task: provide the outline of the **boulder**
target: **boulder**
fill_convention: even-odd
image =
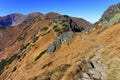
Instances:
[[[60,34],[60,36],[59,36],[54,40],[52,44],[49,44],[47,49],[47,53],[52,53],[56,51],[58,49],[60,49],[58,48],[62,45],[61,44],[69,40],[70,38],[71,40],[73,36],[73,32],[72,31],[68,31],[68,32]]]
[[[74,33],[72,32],[74,31],[69,31],[65,33],[64,33],[59,36],[62,43],[63,43],[69,40],[70,39],[72,39]]]
[[[49,44],[47,48],[47,53],[53,53],[56,49],[55,45],[51,44]]]

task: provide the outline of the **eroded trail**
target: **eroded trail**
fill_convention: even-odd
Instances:
[[[103,45],[92,40],[86,38],[86,35],[83,35],[82,39],[86,42],[90,43],[91,44],[97,46],[98,49],[96,51],[90,59],[90,62],[93,66],[93,68],[88,70],[87,74],[91,75],[94,79],[96,79],[105,80],[107,76],[107,72],[108,70],[106,65],[102,63],[102,59],[101,61],[102,57],[102,53],[104,50],[104,46]],[[87,79],[86,77],[85,79]]]

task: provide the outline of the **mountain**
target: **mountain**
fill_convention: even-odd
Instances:
[[[27,15],[20,14],[16,13],[12,14],[2,17],[0,17],[0,27],[14,26],[21,24],[23,22],[29,21],[33,19],[34,17],[34,19],[38,17],[42,19],[46,19],[58,17],[62,14],[59,14],[54,12],[50,12],[46,14],[44,14],[37,12],[33,12],[35,13],[31,13]],[[74,18],[73,16],[73,22],[74,20],[77,24],[78,22],[78,26],[79,24],[82,28],[83,25],[83,27],[87,27],[87,26],[92,24],[87,21],[83,19],[78,18]]]
[[[107,27],[119,22],[120,22],[120,3],[116,4],[115,4],[111,6],[106,10],[102,16],[102,19],[101,17],[100,21],[99,25],[102,26]]]
[[[57,13],[51,12],[47,14],[41,14],[37,13],[33,16],[34,13],[31,13],[29,19],[27,19],[20,24],[15,26],[9,27],[1,27],[0,32],[1,51],[0,58],[0,79],[3,80],[119,80],[120,78],[120,54],[119,56],[120,50],[120,24],[118,20],[119,17],[112,19],[117,15],[118,17],[119,12],[115,10],[116,8],[113,8],[113,10],[111,13],[111,7],[110,7],[104,13],[99,21],[92,25],[87,21],[83,19],[79,18],[71,17],[67,15],[61,15]],[[109,24],[110,22],[114,23],[115,24]],[[110,16],[108,17],[106,19],[106,16]],[[118,6],[120,4],[116,4]],[[114,22],[113,20],[115,20],[115,23]]]
[[[16,68],[20,68],[19,63],[19,59],[20,61],[20,65],[23,60],[28,60],[31,62],[32,60],[29,60],[31,58],[34,61],[38,63],[39,58],[43,56],[46,53],[48,53],[48,55],[56,53],[56,51],[60,50],[62,47],[62,45],[66,44],[66,42],[68,42],[78,33],[82,31],[87,27],[91,26],[91,24],[83,19],[70,17],[66,15],[52,16],[55,13],[49,13],[52,17],[48,17],[46,18],[45,14],[42,18],[37,16],[36,14],[34,18],[29,17],[31,18],[30,19],[18,25],[11,27],[4,27],[0,29],[1,35],[1,43],[5,43],[7,44],[4,46],[4,50],[1,49],[0,59],[2,65],[0,67],[0,72],[1,74],[0,79],[9,79],[7,80],[11,79],[7,77],[5,76],[10,75],[6,73],[9,72],[9,70],[5,70],[4,72],[5,66],[10,66],[11,63],[13,63],[14,67],[14,69],[12,72],[16,71]],[[66,70],[72,65],[70,64],[64,64],[60,63],[60,64],[55,67],[59,66],[61,67],[60,74],[63,67],[63,72],[64,72],[64,68]],[[32,55],[32,53],[36,54],[33,56],[35,57],[30,56],[32,57],[25,58],[25,54],[27,57],[27,54]],[[27,80],[28,78],[30,79],[34,78],[34,75],[30,77],[25,77]],[[68,46],[70,44],[72,49],[72,45],[73,43],[74,45],[74,41],[72,44],[71,43],[67,43]],[[53,64],[51,61],[46,64],[49,65]],[[17,80],[21,79],[16,77],[16,78],[14,77],[13,79]],[[47,66],[41,65],[41,68],[43,68]],[[18,62],[15,64],[14,64],[14,60]],[[11,72],[10,72],[11,78],[12,80],[12,77]],[[35,51],[35,52],[30,53],[32,52],[30,51]],[[8,69],[13,68],[12,66]],[[57,58],[57,54],[56,56],[55,60]],[[59,75],[62,76],[63,74],[62,72],[62,74]],[[63,56],[60,53],[61,57]],[[37,74],[35,74],[37,77],[38,71]],[[38,52],[40,52],[40,56],[39,54]],[[24,66],[24,62],[22,65]],[[4,44],[2,44],[3,47]],[[74,48],[75,46],[73,45],[73,46]],[[68,51],[70,51],[69,50],[65,50]],[[36,67],[38,65],[37,63]],[[23,71],[22,68],[21,71]],[[59,53],[62,51],[58,52]],[[64,51],[63,54],[65,53]],[[59,73],[59,68],[58,71]],[[46,15],[48,15],[47,13]],[[68,55],[67,53],[66,55]],[[46,76],[48,75],[44,75]],[[46,78],[48,77],[44,77]],[[89,26],[86,26],[87,25]],[[2,42],[3,41],[5,42]],[[28,67],[29,69],[29,66]]]
[[[44,14],[37,12],[33,12],[35,13],[31,13],[27,15],[17,14],[13,14],[3,17],[2,17],[0,21],[2,26],[1,25],[0,34],[2,35],[0,39],[0,51],[4,50],[6,46],[7,47],[9,45],[9,41],[11,41],[19,35],[21,34],[25,27],[26,28],[27,28],[36,22],[42,21],[42,20],[46,21],[49,20],[51,21],[55,18],[60,16],[60,14],[52,12],[45,14]],[[78,24],[78,26],[82,27],[86,27],[91,25],[88,21],[81,19],[78,18],[78,20],[76,17],[77,21],[75,19],[76,24]],[[12,26],[14,27],[11,27]]]
[[[14,26],[19,24],[24,21],[25,17],[24,15],[20,14],[16,14],[18,13],[14,14],[13,14],[2,17],[0,17],[0,26]]]
[[[16,13],[5,16],[4,17],[0,17],[0,26],[2,27],[11,26],[15,26],[20,24],[25,21],[27,21],[31,19],[35,18],[39,16],[40,17],[44,16],[43,15],[42,13],[34,12],[35,13],[31,13],[27,15],[20,14]]]

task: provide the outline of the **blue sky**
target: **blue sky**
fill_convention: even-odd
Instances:
[[[99,20],[104,11],[111,5],[120,2],[120,0],[0,0],[0,16],[4,16],[12,13],[20,13],[27,14],[33,12],[40,12],[42,13],[55,12],[68,15],[72,16],[77,17],[83,18],[93,23]]]

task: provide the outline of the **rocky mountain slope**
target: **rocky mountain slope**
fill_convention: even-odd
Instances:
[[[24,32],[24,28],[25,29],[29,27],[34,24],[41,21],[42,23],[42,21],[46,23],[47,20],[51,21],[54,19],[52,18],[59,17],[60,15],[60,14],[52,12],[45,14],[40,13],[36,12],[32,13],[31,13],[27,15],[15,14],[13,14],[0,18],[1,19],[0,21],[0,25],[2,25],[0,28],[0,52],[10,45],[10,41],[13,41],[17,36],[19,39],[19,35],[23,33],[21,32]],[[83,19],[79,18],[72,18],[74,22],[75,20],[76,24],[82,28],[84,28],[90,26],[91,24],[87,21]],[[16,26],[12,26],[15,25],[12,23],[15,23]],[[10,18],[8,17],[11,16]],[[25,36],[24,34],[23,36]],[[10,21],[12,22],[9,22]],[[11,24],[8,24],[9,23]]]
[[[102,16],[102,17],[99,22],[100,22],[99,25],[102,26],[107,27],[119,22],[120,22],[120,3],[116,4],[115,4],[111,6],[106,10]]]
[[[70,17],[66,15],[62,15],[56,14],[58,16],[52,18],[47,16],[46,18],[39,16],[41,17],[35,17],[29,20],[24,22],[17,26],[4,28],[0,30],[6,32],[11,31],[11,29],[17,28],[18,31],[19,29],[19,34],[11,34],[11,36],[15,35],[10,42],[9,40],[9,45],[1,52],[0,57],[1,61],[0,66],[0,79],[3,80],[119,80],[120,78],[120,45],[120,36],[119,38],[120,32],[120,24],[117,17],[114,20],[117,21],[113,24],[109,23],[114,19],[112,17],[120,12],[112,14],[114,13],[109,12],[110,7],[103,15],[99,22],[91,26],[89,22],[87,22],[88,24],[88,28],[85,23],[84,25],[85,22],[79,22],[79,18],[76,18]],[[104,18],[107,12],[108,16],[112,16],[108,18]],[[108,21],[105,24],[104,26],[104,21]],[[85,21],[81,19],[80,19],[80,21]],[[115,8],[112,10],[116,11]],[[118,3],[117,6],[119,5]],[[85,26],[80,26],[83,25]]]

